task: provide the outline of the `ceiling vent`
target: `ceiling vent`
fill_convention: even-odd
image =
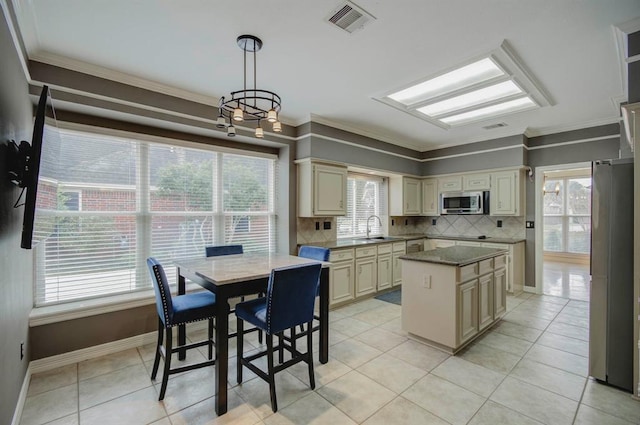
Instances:
[[[491,125],[483,126],[482,128],[486,130],[489,130],[497,128],[506,127],[507,125],[506,123],[502,122],[500,123],[493,124]]]
[[[333,24],[345,31],[352,33],[364,27],[368,23],[376,19],[376,18],[358,6],[348,0],[347,2],[342,3],[329,14],[326,19],[329,23]]]

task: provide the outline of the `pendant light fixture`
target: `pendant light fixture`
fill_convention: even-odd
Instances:
[[[281,109],[281,98],[274,92],[257,88],[256,75],[256,52],[262,48],[263,43],[259,38],[251,35],[242,35],[237,38],[237,43],[244,53],[244,85],[242,90],[232,91],[230,99],[226,100],[222,97],[219,104],[219,115],[215,125],[220,128],[227,126],[227,136],[235,136],[234,122],[256,121],[255,136],[259,138],[264,138],[264,131],[261,124],[265,121],[271,123],[274,132],[281,132],[282,128],[278,115]],[[247,85],[247,52],[253,53],[253,87]]]

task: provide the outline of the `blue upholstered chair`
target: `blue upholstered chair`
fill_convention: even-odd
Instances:
[[[242,367],[246,367],[269,383],[272,411],[277,412],[277,404],[275,386],[275,374],[299,362],[303,361],[308,364],[310,385],[311,389],[315,389],[312,349],[312,332],[307,332],[307,348],[306,353],[301,353],[285,343],[283,339],[279,338],[279,345],[290,351],[292,359],[274,366],[274,349],[280,349],[273,346],[273,335],[281,335],[284,330],[293,328],[306,322],[310,327],[313,320],[315,299],[321,268],[320,263],[273,269],[269,279],[266,297],[247,301],[236,305],[237,327],[238,331],[237,350],[238,365],[237,370],[237,382],[242,383]],[[266,351],[244,357],[243,349],[244,321],[249,322],[266,333],[266,339],[267,347]],[[267,355],[268,369],[266,373],[250,362]]]
[[[223,245],[221,246],[209,246],[205,247],[205,251],[206,257],[221,256],[226,255],[243,254],[243,245]]]
[[[210,246],[205,247],[205,253],[206,257],[224,256],[229,255],[243,254],[243,245],[238,244],[234,245],[230,245]],[[261,344],[263,340],[262,332],[258,330],[259,333],[258,338]],[[237,333],[233,332],[228,334],[230,338],[237,336]],[[243,302],[245,298],[241,296],[239,301]],[[234,313],[234,309],[230,309],[230,314]],[[264,296],[261,292],[258,296]]]
[[[298,256],[319,261],[328,262],[330,255],[330,250],[326,248],[308,245],[304,245],[299,247]],[[295,328],[291,329],[289,336],[283,334],[283,338],[291,343],[293,348],[296,349],[296,339],[304,336],[305,332],[303,327],[301,324],[300,329],[301,333],[296,334]],[[315,325],[310,328],[313,332],[319,330],[319,326]],[[280,361],[282,361],[284,351],[280,350]],[[319,316],[314,315],[314,319],[319,320]],[[319,283],[318,285],[317,292],[319,289]],[[315,294],[318,295],[318,292]]]
[[[213,338],[213,322],[216,300],[214,293],[206,291],[172,297],[164,269],[155,258],[147,258],[147,264],[150,272],[155,294],[158,317],[158,336],[156,350],[151,379],[155,380],[158,371],[160,356],[164,358],[164,368],[159,400],[163,400],[167,385],[169,375],[208,366],[214,365],[213,354],[214,343]],[[207,340],[175,347],[172,346],[172,327],[202,320],[208,320],[208,336]],[[208,361],[171,369],[171,355],[181,350],[190,349],[199,347],[208,345]],[[163,337],[167,338],[163,348]]]

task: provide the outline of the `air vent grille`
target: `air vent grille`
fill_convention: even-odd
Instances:
[[[488,130],[489,130],[502,127],[507,127],[505,126],[509,125],[503,122],[502,123],[498,123],[490,125],[484,126],[481,128]]]
[[[363,26],[376,18],[374,17],[350,1],[342,4],[332,11],[327,18],[327,21],[348,32],[351,33],[365,27]]]

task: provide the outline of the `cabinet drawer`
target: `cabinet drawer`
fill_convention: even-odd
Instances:
[[[354,253],[353,249],[348,249],[344,250],[331,250],[330,253],[330,257],[329,261],[332,262],[337,262],[341,261],[352,260],[354,257]]]
[[[391,253],[392,251],[392,244],[382,244],[377,246],[377,251],[378,255],[387,254]]]
[[[356,256],[356,258],[360,258],[374,256],[377,254],[377,250],[375,246],[370,246],[372,247],[366,247],[356,248],[355,252]]]
[[[478,263],[473,263],[465,266],[458,267],[458,282],[461,283],[476,277],[478,276]]]
[[[406,243],[404,242],[396,242],[392,244],[393,246],[393,252],[406,252]]]
[[[494,260],[494,267],[496,270],[501,268],[506,267],[506,255],[500,255],[502,256],[495,257]]]
[[[482,275],[493,271],[493,259],[486,259],[488,260],[483,260],[478,263],[479,265],[479,275]]]

